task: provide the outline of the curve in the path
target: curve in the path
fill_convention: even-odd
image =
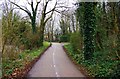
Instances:
[[[70,60],[64,51],[61,44],[59,43],[53,43],[51,47],[46,51],[38,61],[33,67],[28,74],[27,77],[84,77],[84,76],[76,67]]]

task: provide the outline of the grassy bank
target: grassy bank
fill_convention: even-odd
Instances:
[[[99,51],[94,53],[94,55],[93,60],[84,60],[84,56],[83,53],[79,53],[74,51],[73,50],[72,46],[69,44],[70,45],[66,45],[64,46],[66,50],[67,50],[69,55],[71,56],[73,60],[75,60],[76,63],[86,68],[84,69],[87,69],[88,75],[92,76],[93,77],[117,77],[115,78],[119,77],[120,69],[119,71],[118,65],[120,65],[120,61],[118,60],[113,59],[115,58],[115,55],[110,55],[108,51],[107,50],[103,51]]]
[[[42,52],[51,44],[47,42],[44,42],[44,46],[37,49],[29,50],[25,50],[25,51],[20,53],[15,60],[4,59],[3,57],[2,64],[2,72],[3,76],[5,76],[10,75],[10,74],[14,75],[17,73],[12,74],[14,72],[19,72],[23,69],[24,69],[27,64],[28,64],[37,57],[41,54],[42,54]]]

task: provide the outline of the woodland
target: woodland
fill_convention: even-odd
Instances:
[[[0,36],[1,49],[0,53],[2,54],[1,60],[2,58],[2,63],[0,64],[1,68],[0,68],[2,71],[0,75],[3,76],[12,75],[10,74],[15,75],[15,72],[20,72],[24,67],[24,66],[30,62],[36,57],[44,50],[50,45],[54,42],[65,42],[70,43],[64,46],[68,52],[68,53],[77,64],[81,65],[86,69],[89,76],[94,77],[112,77],[119,78],[120,76],[120,2],[82,2],[76,1],[73,7],[71,8],[63,4],[56,0],[56,2],[52,6],[54,7],[47,11],[48,5],[52,0],[35,0],[27,1],[28,7],[29,5],[31,10],[30,10],[25,6],[18,5],[15,0],[12,3],[12,0],[4,0],[2,4],[1,3],[2,9],[2,17],[0,21],[1,25],[0,26],[2,33]],[[60,15],[59,22],[58,26],[55,25],[56,21],[56,17],[54,17],[54,13],[58,13]],[[22,15],[19,10],[20,10],[24,12],[27,16]],[[62,10],[61,10],[57,8],[62,8]],[[76,8],[72,9],[74,6]],[[39,12],[39,8],[41,8],[40,10]]]

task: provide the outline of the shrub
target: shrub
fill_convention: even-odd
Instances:
[[[114,70],[113,73],[110,74],[110,76],[116,78],[120,78],[120,62]]]
[[[60,36],[60,42],[69,42],[70,36],[71,35],[64,35]]]
[[[26,49],[32,49],[37,47],[38,49],[39,45],[39,34],[38,33],[34,34],[30,33],[21,38],[21,42],[22,42]]]
[[[80,52],[81,49],[82,51],[82,42],[81,35],[78,33],[73,33],[72,35],[71,33],[70,42],[74,50],[75,51]]]

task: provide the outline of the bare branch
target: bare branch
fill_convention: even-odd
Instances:
[[[23,8],[21,7],[26,8],[24,9],[30,12],[27,7],[23,6],[20,7]]]
[[[61,11],[56,10],[54,11],[60,14],[62,13],[62,14],[66,16],[69,16],[64,13],[62,12],[65,12],[65,10]]]
[[[57,3],[56,1],[54,8],[51,10],[45,13],[46,14],[47,14],[55,10]]]
[[[29,1],[27,0],[28,4],[31,5]]]
[[[36,12],[38,7],[38,6],[41,1],[41,0],[38,2],[37,3],[35,10]]]
[[[31,15],[30,11],[23,8],[15,3],[11,1],[9,2],[15,5],[19,8],[24,11],[31,17]]]
[[[54,12],[52,12],[50,16],[45,20],[45,23],[51,18]]]
[[[70,8],[72,7],[62,6],[58,6],[58,7],[55,8]]]
[[[53,9],[45,13],[45,14],[49,14],[50,12],[54,11],[55,7]]]
[[[33,5],[33,1],[31,1],[31,8],[34,14],[34,11],[35,13]]]
[[[49,2],[49,0],[48,0],[45,5],[43,13],[44,12],[45,14],[47,7],[47,6]]]
[[[54,11],[61,14],[61,12],[57,10]]]
[[[45,20],[45,23],[51,18],[55,10],[57,3],[56,1],[54,8],[51,10],[52,11],[51,15]],[[50,10],[49,12],[50,13]],[[47,12],[47,13],[48,13],[48,12]]]

